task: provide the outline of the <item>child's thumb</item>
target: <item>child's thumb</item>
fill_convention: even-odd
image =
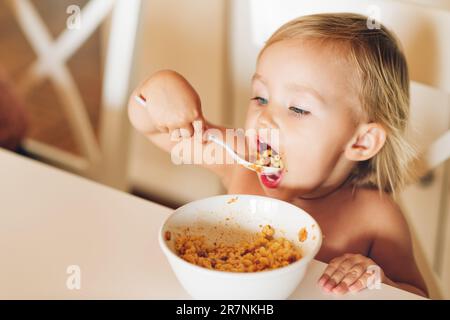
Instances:
[[[192,125],[194,129],[194,134],[201,138],[203,143],[207,141],[206,134],[205,134],[208,129],[208,125],[205,119],[201,116],[192,123]]]

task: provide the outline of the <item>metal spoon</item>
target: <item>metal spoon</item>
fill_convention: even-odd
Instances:
[[[249,162],[237,155],[232,148],[231,148],[225,143],[212,134],[208,134],[207,136],[207,140],[211,141],[221,146],[229,153],[231,157],[235,160],[241,165],[251,170],[259,173],[268,175],[271,174],[275,174],[279,173],[282,169],[273,167],[264,166]]]

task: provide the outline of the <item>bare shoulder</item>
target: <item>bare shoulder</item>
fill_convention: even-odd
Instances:
[[[374,190],[362,190],[358,196],[360,201],[365,202],[367,207],[366,213],[368,217],[372,217],[371,225],[374,231],[372,245],[368,256],[381,267],[388,278],[397,283],[401,283],[414,286],[422,291],[418,294],[427,295],[427,289],[416,263],[412,245],[412,238],[409,227],[400,207],[392,197],[388,194],[384,194],[380,195],[378,191]]]
[[[379,234],[386,234],[392,232],[398,234],[405,232],[409,234],[408,226],[404,215],[399,205],[390,194],[384,192],[380,193],[378,190],[366,188],[359,188],[354,191],[353,199],[355,202],[355,207],[371,227]]]

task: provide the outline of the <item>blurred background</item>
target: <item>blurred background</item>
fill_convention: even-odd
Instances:
[[[386,0],[370,1],[354,0],[332,1],[282,0],[42,0],[0,0],[0,146],[110,186],[168,206],[174,207],[192,200],[225,192],[217,178],[204,169],[189,165],[177,166],[170,161],[170,155],[163,153],[130,128],[126,114],[126,103],[130,92],[148,75],[160,69],[173,69],[184,75],[200,94],[204,114],[211,122],[232,127],[242,127],[250,94],[250,79],[255,67],[256,56],[264,41],[282,23],[301,15],[319,12],[351,11],[373,16],[396,32],[405,48],[411,74],[412,118],[409,136],[425,157],[424,178],[409,186],[401,195],[400,201],[413,232],[417,259],[434,298],[450,298],[450,165],[448,159],[450,144],[450,37],[450,0]]]

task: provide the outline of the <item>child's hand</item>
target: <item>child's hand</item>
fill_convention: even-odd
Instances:
[[[194,133],[194,121],[201,121],[204,130],[205,122],[202,115],[200,99],[193,87],[179,74],[173,71],[164,70],[158,72],[153,75],[137,88],[130,99],[129,110],[129,117],[134,127],[145,134],[162,133],[170,133],[170,137],[176,139],[191,137]],[[133,97],[140,96],[146,100],[146,107],[139,105]]]
[[[359,254],[345,254],[345,255],[332,259],[319,281],[319,285],[327,292],[331,292],[339,294],[346,294],[348,291],[355,292],[365,289],[367,287],[370,277],[374,277],[373,273],[368,271],[369,268],[378,268],[381,282],[385,282],[385,276],[382,270],[378,267],[374,261],[369,258]]]

